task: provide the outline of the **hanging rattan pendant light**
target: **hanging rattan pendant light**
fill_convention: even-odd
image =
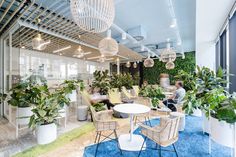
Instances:
[[[170,47],[170,43],[168,41],[166,49],[161,52],[160,56],[160,60],[163,62],[170,62],[168,61],[174,62],[176,58],[176,52]]]
[[[170,61],[166,63],[166,69],[171,70],[169,69],[174,69],[175,67],[175,66],[174,62]]]
[[[148,59],[147,57],[144,61],[144,66],[147,67],[153,67],[154,65],[154,61],[151,57],[150,59],[150,55],[148,51]]]
[[[135,62],[134,61],[133,68],[137,68],[137,63]]]
[[[119,47],[117,41],[112,38],[111,35],[111,30],[108,30],[107,35],[108,36],[100,41],[98,46],[100,53],[104,56],[113,56],[117,54],[118,52]]]
[[[114,21],[115,11],[114,1],[112,0],[71,0],[70,3],[71,12],[74,20],[77,25],[83,30],[90,32],[96,33],[100,33],[105,31],[109,29],[113,22]]]

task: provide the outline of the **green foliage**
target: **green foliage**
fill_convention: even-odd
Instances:
[[[56,94],[48,92],[48,87],[45,85],[43,89],[42,86],[35,86],[35,89],[37,89],[42,93],[39,98],[36,99],[35,106],[32,110],[33,114],[30,118],[29,127],[34,128],[39,125],[44,125],[54,123],[59,116],[59,110],[61,109],[57,102],[57,98],[59,97],[54,95]]]
[[[108,70],[104,70],[106,71],[95,71],[93,74],[94,80],[92,84],[92,87],[98,89],[100,94],[105,95],[107,94],[109,89],[110,89],[110,78],[108,74]]]
[[[131,74],[129,73],[125,73],[123,74],[113,74],[111,77],[110,84],[112,89],[113,88],[118,88],[121,92],[121,89],[123,86],[127,88],[125,89],[132,89],[132,85],[134,85],[134,81],[135,82]]]
[[[180,70],[176,76],[175,77],[176,80],[180,80],[183,81],[184,87],[185,90],[187,91],[194,90],[196,87],[196,77],[195,73],[185,72],[187,71]]]
[[[151,68],[145,68],[144,66],[143,74],[144,80],[147,80],[149,84],[154,84],[159,83],[159,78],[161,73],[168,73],[170,76],[171,83],[174,83],[176,79],[173,77],[177,75],[180,70],[184,70],[185,72],[189,73],[195,70],[196,63],[195,62],[195,52],[186,52],[185,55],[185,59],[183,59],[180,57],[178,57],[174,63],[176,65],[174,69],[170,70],[166,69],[165,65],[166,64],[156,59],[155,62],[154,66]]]
[[[226,121],[228,123],[235,123],[236,121],[236,112],[235,114],[236,106],[236,100],[235,98],[232,98],[228,99],[225,103],[221,103],[219,108],[216,112],[216,118],[220,120]]]
[[[10,90],[11,94],[10,95],[10,99],[8,101],[9,104],[13,106],[22,107],[27,107],[31,106],[31,105],[36,103],[36,99],[41,95],[40,91],[39,91],[35,88],[36,84],[35,83],[30,81],[31,80],[25,80],[18,83]],[[42,89],[44,86],[43,84]]]
[[[7,96],[7,94],[1,93],[0,94],[0,104],[5,101],[5,100]]]
[[[96,112],[102,111],[107,109],[106,105],[103,103],[94,103],[96,104],[92,104],[92,105],[94,108]]]
[[[144,97],[148,97],[151,98],[153,107],[157,107],[159,103],[159,101],[165,98],[165,94],[164,96],[162,88],[159,87],[155,88],[152,86],[148,86],[141,88],[139,95]]]
[[[194,110],[199,108],[201,104],[201,99],[198,99],[196,96],[196,91],[192,91],[191,90],[187,91],[187,92],[185,96],[185,100],[183,106],[183,111],[184,109],[186,113],[190,115],[193,114]]]

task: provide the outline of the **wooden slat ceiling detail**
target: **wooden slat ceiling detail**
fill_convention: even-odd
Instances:
[[[62,15],[70,10],[62,8],[69,8],[64,6],[69,4],[67,3],[57,3],[60,1],[56,1],[47,8],[42,7],[33,1],[25,0],[0,0],[0,17],[4,15],[3,19],[0,23],[1,28],[0,35],[12,24],[19,20],[28,24],[31,24],[40,28],[45,29],[53,33],[56,33],[77,41],[81,41],[91,45],[97,47],[100,40],[105,37],[101,34],[95,34],[86,32],[82,30],[71,20]],[[51,54],[54,50],[71,45],[72,48],[61,52],[66,56],[72,57],[75,51],[79,45],[75,43],[68,41],[64,39],[58,38],[52,35],[41,33],[44,40],[51,40],[51,42],[44,51]],[[17,47],[24,46],[28,49],[32,50],[31,42],[33,38],[37,35],[38,31],[25,27],[21,26],[13,35],[13,47]],[[140,60],[144,57],[139,54],[128,48],[123,45],[119,45],[119,51],[118,55],[120,55],[130,59],[131,60]],[[88,58],[99,56],[100,55],[99,50],[80,45],[85,52],[93,52],[85,57]],[[37,18],[41,19],[40,25],[36,23]],[[10,6],[9,10],[6,10],[5,6]],[[50,10],[53,6],[54,10]],[[12,18],[13,12],[15,14]],[[18,8],[22,6],[24,8]],[[9,17],[12,20],[8,20]],[[7,24],[3,22],[8,22]]]

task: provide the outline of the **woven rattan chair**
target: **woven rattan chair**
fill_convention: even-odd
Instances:
[[[107,139],[110,139],[115,140],[110,137],[114,134],[115,135],[115,139],[118,144],[118,146],[120,149],[119,145],[118,138],[116,130],[118,129],[118,125],[117,121],[113,120],[112,121],[112,117],[113,111],[109,110],[102,111],[98,112],[95,111],[94,107],[90,106],[91,113],[93,118],[93,122],[96,129],[96,135],[94,143],[97,143],[95,154],[95,157],[96,157],[98,149],[100,143]],[[111,133],[107,136],[101,133],[105,131],[111,131]],[[101,137],[104,137],[104,139],[101,139]],[[122,153],[121,149],[120,152]]]
[[[139,92],[140,90],[139,86],[132,86],[135,96],[139,97],[137,96],[139,96]]]
[[[157,144],[157,147],[159,144],[159,148],[156,149],[159,150],[159,157],[161,157],[161,153],[162,147],[166,147],[172,145],[174,149],[174,151],[177,157],[178,157],[178,155],[174,144],[178,139],[178,132],[180,117],[172,116],[171,116],[167,118],[160,118],[160,125],[154,127],[150,127],[146,125],[140,124],[141,129],[141,133],[145,136],[145,139],[141,149],[139,153],[139,157],[140,155],[142,150],[145,142],[147,138],[148,138],[153,141]],[[163,151],[172,151],[170,150],[164,150],[163,148]]]
[[[150,112],[147,113],[141,114],[139,114],[134,116],[134,123],[136,126],[137,122],[138,122],[142,123],[143,119],[146,125],[150,124],[149,125],[151,126],[150,116]],[[151,107],[151,99],[146,97],[138,97],[138,98],[134,100],[134,104],[135,103],[143,105],[150,107]]]
[[[125,97],[129,99],[135,99],[137,97],[135,96],[134,96],[130,93],[129,93],[125,87],[122,87],[122,92]]]
[[[121,104],[122,102],[121,98],[121,94],[119,92],[117,88],[114,88],[108,91],[108,93],[109,100],[112,104],[116,105],[114,104]]]

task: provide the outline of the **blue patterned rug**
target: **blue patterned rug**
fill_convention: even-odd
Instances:
[[[186,126],[184,131],[179,133],[179,139],[175,144],[179,157],[230,157],[231,152],[230,148],[224,147],[215,143],[216,142],[212,141],[212,155],[208,154],[208,144],[209,136],[202,133],[202,125],[201,118],[198,117],[188,116],[186,118]],[[124,155],[121,155],[118,148],[117,147],[117,143],[113,140],[109,140],[111,141],[107,141],[100,144],[98,150],[97,157],[137,157],[139,152],[134,152],[122,151]],[[147,150],[143,151],[140,157],[158,157],[158,150],[146,149]],[[94,157],[96,145],[93,145],[86,147],[84,153],[84,157]],[[173,152],[166,152],[162,151],[162,157],[175,157],[175,153]],[[146,142],[147,147],[155,148],[155,143],[149,140],[147,140],[147,144]],[[152,125],[160,123],[158,119],[153,119],[155,120],[151,120]],[[134,134],[140,134],[140,129],[136,129]],[[168,149],[173,150],[172,146],[164,149]]]

